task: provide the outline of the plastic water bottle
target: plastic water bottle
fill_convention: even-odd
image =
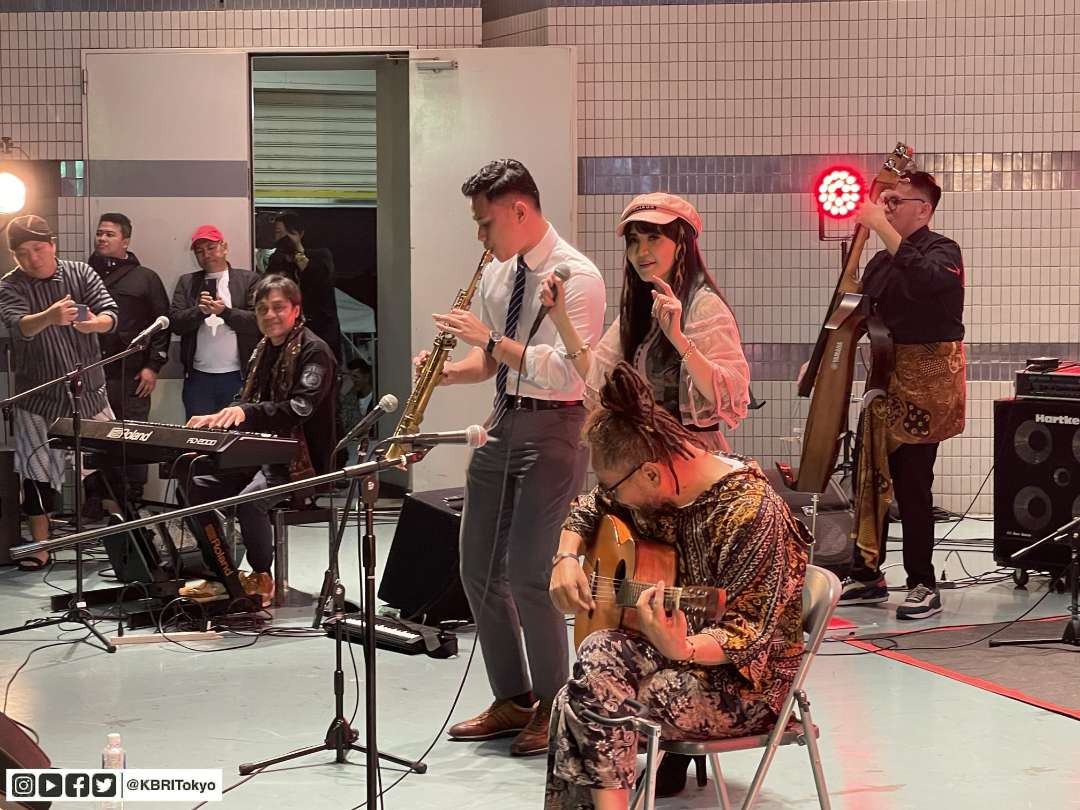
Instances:
[[[101,765],[102,769],[124,769],[126,765],[126,753],[123,747],[120,734],[111,732],[107,737],[107,743],[102,752]],[[123,802],[119,800],[107,800],[102,801],[99,805],[100,810],[123,810]]]

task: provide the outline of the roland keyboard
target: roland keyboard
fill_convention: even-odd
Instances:
[[[424,653],[435,658],[447,658],[457,653],[457,638],[453,633],[399,619],[375,616],[375,642],[377,648],[414,655]],[[345,640],[351,643],[363,644],[365,623],[362,615],[352,613],[344,615],[343,632]],[[328,618],[323,621],[323,627],[328,636],[333,637],[335,633],[335,618]]]
[[[174,425],[134,421],[117,422],[80,419],[81,446],[84,451],[102,454],[115,463],[142,464],[170,462],[185,454],[196,454],[207,457],[215,468],[221,470],[256,467],[266,464],[286,464],[291,461],[298,445],[297,440],[259,433],[251,433],[233,430],[192,429]],[[49,428],[49,436],[57,440],[53,446],[73,448],[72,418],[59,418]]]

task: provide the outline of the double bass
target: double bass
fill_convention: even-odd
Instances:
[[[872,316],[870,301],[863,295],[859,264],[870,231],[864,225],[857,224],[822,327],[806,370],[799,383],[798,395],[812,398],[805,426],[798,470],[784,464],[776,464],[785,483],[798,492],[823,493],[835,467],[843,434],[846,428],[849,402],[852,388],[857,343],[864,334],[869,334],[871,341],[871,363],[863,402],[884,393],[892,365],[892,344],[888,331],[880,321]],[[870,199],[876,202],[881,193],[898,185],[903,172],[913,163],[914,150],[899,142],[892,153],[887,156],[870,189]]]

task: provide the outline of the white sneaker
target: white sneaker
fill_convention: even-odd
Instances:
[[[920,584],[910,590],[903,603],[897,607],[896,614],[897,619],[906,620],[913,620],[926,618],[942,611],[942,604],[937,591]]]

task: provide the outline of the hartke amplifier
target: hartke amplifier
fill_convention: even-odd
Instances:
[[[404,619],[432,626],[448,620],[472,621],[472,615],[460,581],[458,544],[463,496],[462,487],[411,493],[405,497],[378,591],[379,598],[391,607],[397,608]]]
[[[1011,565],[1011,555],[1047,535],[1080,514],[1080,400],[1013,398],[994,401],[994,559],[1000,565]],[[1069,549],[1062,544],[1048,543],[1016,564],[1017,568],[1058,571],[1068,564]]]

